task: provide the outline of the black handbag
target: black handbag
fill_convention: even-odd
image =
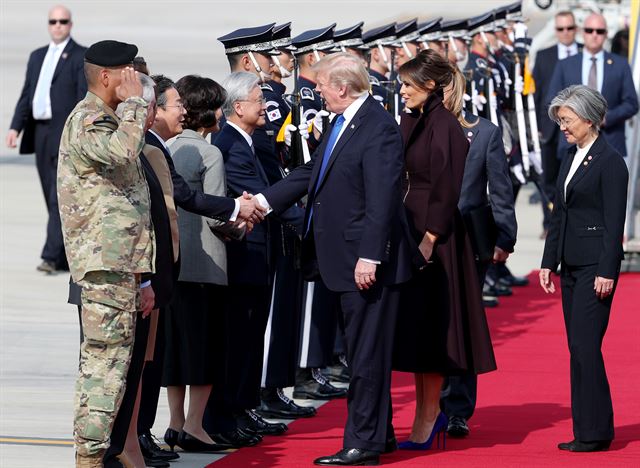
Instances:
[[[493,258],[497,235],[497,228],[492,211],[491,206],[488,204],[471,210],[463,216],[464,222],[470,237],[474,253],[478,261],[485,262],[489,261]]]

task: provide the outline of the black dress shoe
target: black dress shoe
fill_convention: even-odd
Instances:
[[[348,368],[341,363],[332,366],[328,366],[323,373],[327,380],[343,383],[350,383],[350,373]]]
[[[469,435],[470,431],[465,418],[458,416],[451,416],[448,422],[447,430],[447,434],[453,437],[463,438]]]
[[[483,295],[498,296],[511,296],[513,293],[510,287],[506,286],[503,284],[494,281],[487,278],[485,285],[483,289]]]
[[[221,446],[227,446],[230,448],[239,448],[253,446],[261,442],[262,436],[255,434],[249,434],[238,428],[237,429],[225,432],[212,434],[208,434],[211,439],[217,444]]]
[[[309,399],[324,400],[347,397],[347,389],[337,388],[328,382],[319,369],[312,369],[310,375],[311,378],[299,384],[294,387],[293,398]]]
[[[177,444],[180,448],[186,452],[212,453],[213,452],[222,452],[228,449],[229,447],[225,445],[221,445],[214,443],[213,444],[205,442],[183,431],[179,433]]]
[[[141,450],[142,453],[145,458],[155,458],[168,461],[179,459],[179,455],[173,451],[164,450],[158,446],[151,433],[147,434],[143,434],[138,437]]]
[[[561,443],[557,445],[560,450],[575,452],[591,452],[604,451],[608,450],[611,444],[611,440],[585,442],[575,439],[571,442]]]
[[[172,451],[174,450],[174,448],[177,444],[179,433],[179,432],[173,429],[169,428],[167,428],[163,438]]]
[[[511,287],[518,287],[525,286],[529,284],[529,280],[527,277],[519,276],[514,276],[505,263],[501,263],[496,266],[498,282],[506,286]]]
[[[245,410],[244,412],[236,415],[237,427],[250,434],[269,435],[280,435],[288,430],[288,426],[283,423],[271,423],[266,421],[253,410]]]
[[[168,468],[170,465],[169,461],[165,460],[155,457],[149,457],[143,456],[144,461],[146,467],[163,468]]]
[[[487,295],[483,295],[482,298],[484,307],[491,308],[497,307],[499,305],[499,301],[496,297]]]
[[[288,398],[280,388],[275,389],[271,388],[263,388],[261,391],[261,406],[255,411],[263,417],[281,419],[293,419],[311,417],[316,416],[316,409],[313,407],[309,407],[297,405],[294,401]]]
[[[379,466],[380,456],[379,452],[371,451],[355,448],[345,448],[333,455],[317,458],[314,462],[315,465],[343,466]]]

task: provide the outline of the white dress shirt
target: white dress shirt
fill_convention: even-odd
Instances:
[[[582,163],[584,159],[587,155],[595,140],[583,148],[577,147],[577,150],[575,154],[568,173],[566,178],[564,182],[564,195],[566,201],[566,194],[568,185]]]
[[[234,200],[235,204],[235,207],[230,218],[229,217],[229,222],[235,222],[237,218],[240,208],[240,204],[238,200]],[[147,130],[156,137],[161,143],[166,150],[168,154],[172,154],[169,148],[163,138],[154,131],[151,129]]]
[[[239,126],[228,120],[227,119],[226,123],[238,131],[243,137],[247,142],[250,147],[253,148],[252,137],[241,128]]]
[[[558,57],[559,60],[562,60],[570,56],[572,56],[578,53],[578,47],[576,41],[568,46],[561,43],[557,45]]]
[[[51,42],[49,46],[41,67],[32,104],[32,115],[35,120],[47,120],[52,118],[50,91],[53,75],[62,54],[70,39],[70,36],[66,40],[58,44]],[[45,100],[42,102],[37,101],[41,96]]]
[[[582,84],[586,86],[588,85],[589,74],[592,64],[591,58],[594,57],[596,58],[597,86],[597,91],[602,92],[603,77],[604,69],[604,51],[602,50],[594,55],[590,54],[586,49],[583,49],[582,72]]]

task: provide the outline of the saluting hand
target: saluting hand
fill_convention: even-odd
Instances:
[[[143,88],[137,72],[131,67],[126,67],[121,72],[121,83],[116,89],[116,95],[122,102],[131,97],[141,97],[143,92]]]

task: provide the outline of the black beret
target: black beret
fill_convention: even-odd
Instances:
[[[85,61],[95,65],[107,67],[116,67],[131,64],[138,53],[138,49],[136,45],[110,40],[105,40],[92,44],[87,50],[85,54]]]

